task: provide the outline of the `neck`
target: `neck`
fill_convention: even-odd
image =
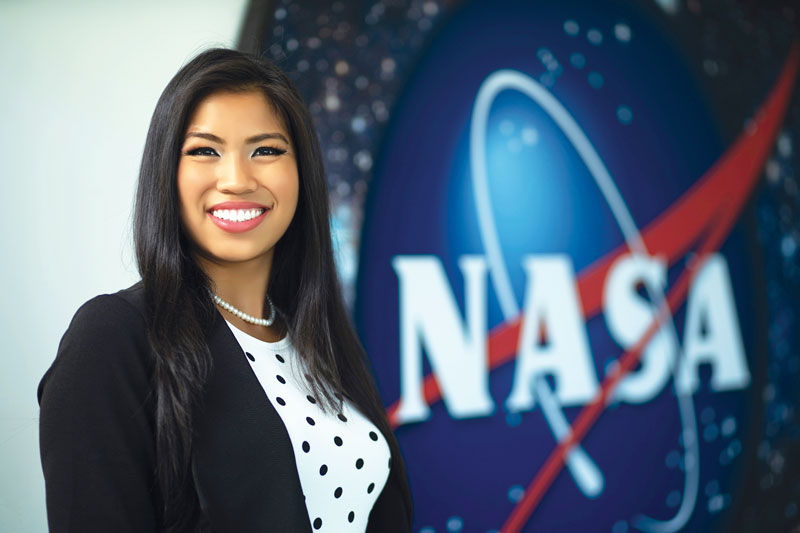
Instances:
[[[257,318],[264,318],[270,311],[265,303],[272,257],[271,255],[249,261],[237,262],[225,262],[213,261],[204,257],[196,256],[196,260],[201,269],[212,279],[212,291],[221,298],[240,310]],[[230,320],[234,316],[226,311],[221,311],[226,319]]]

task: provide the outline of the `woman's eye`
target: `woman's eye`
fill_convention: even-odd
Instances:
[[[254,155],[281,155],[287,151],[276,147],[263,146],[255,149]]]
[[[214,149],[207,147],[201,147],[190,150],[186,151],[185,154],[190,155],[198,155],[202,156],[211,155],[218,155]]]

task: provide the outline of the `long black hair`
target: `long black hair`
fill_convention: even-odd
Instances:
[[[181,146],[190,117],[201,100],[213,93],[261,90],[289,132],[296,156],[299,176],[299,198],[295,215],[283,237],[276,244],[268,285],[269,296],[282,314],[284,332],[289,335],[313,378],[307,385],[316,393],[324,410],[340,409],[346,396],[383,432],[392,452],[393,474],[397,472],[410,522],[412,503],[401,455],[369,368],[368,359],[347,315],[334,262],[329,222],[329,201],[321,152],[311,114],[293,83],[276,65],[261,57],[227,49],[213,49],[200,53],[174,76],[160,97],[153,114],[144,149],[134,212],[134,237],[136,257],[145,292],[148,335],[154,358],[153,385],[155,397],[157,477],[161,500],[162,530],[170,532],[194,530],[200,517],[200,507],[191,472],[193,418],[212,367],[211,355],[204,334],[213,322],[216,310],[207,292],[212,282],[192,257],[193,244],[180,220],[176,178]]]

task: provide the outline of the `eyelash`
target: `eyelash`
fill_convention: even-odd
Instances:
[[[212,148],[208,147],[201,147],[193,149],[184,152],[185,155],[196,156],[216,155],[216,151]],[[254,152],[254,155],[263,150],[269,150],[273,153],[263,154],[266,155],[273,155],[278,156],[286,153],[286,150],[280,148],[267,146],[258,147]],[[208,153],[209,150],[212,153]]]

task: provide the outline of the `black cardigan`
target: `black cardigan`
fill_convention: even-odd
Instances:
[[[78,309],[59,345],[56,359],[39,383],[40,425],[40,449],[46,487],[48,521],[51,532],[159,532],[155,471],[154,404],[150,381],[152,364],[145,331],[143,291],[141,281],[126,290],[94,297]],[[241,353],[241,348],[219,312],[207,339],[213,359],[213,373],[207,385],[202,409],[195,423],[194,460],[195,480],[204,503],[209,532],[312,532],[295,463],[294,454],[286,428]],[[412,530],[398,478],[406,475],[402,462],[393,460],[390,475],[369,516],[367,532],[406,532]]]

